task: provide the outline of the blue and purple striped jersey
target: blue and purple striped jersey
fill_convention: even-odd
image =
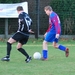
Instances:
[[[49,17],[49,26],[46,32],[50,32],[49,31],[54,34],[60,34],[61,33],[60,20],[58,15],[54,12],[52,12]]]

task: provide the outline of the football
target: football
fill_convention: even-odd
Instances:
[[[37,60],[41,59],[41,54],[39,52],[35,52],[33,55],[34,60],[35,59],[39,59]]]

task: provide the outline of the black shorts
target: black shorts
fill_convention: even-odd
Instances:
[[[19,32],[16,32],[12,37],[13,39],[22,44],[26,44],[28,40],[29,36],[30,35],[26,35]]]

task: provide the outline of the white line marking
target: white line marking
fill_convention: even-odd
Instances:
[[[38,47],[39,46],[43,46],[41,45],[24,45],[22,46],[26,46],[30,47],[28,46],[34,47],[34,46]],[[71,44],[67,44],[64,46],[75,46],[74,44],[72,45],[73,44],[69,45]],[[0,45],[0,47],[7,47],[7,45]],[[18,45],[12,45],[12,47],[16,47]],[[53,45],[49,45],[47,46],[51,46]]]

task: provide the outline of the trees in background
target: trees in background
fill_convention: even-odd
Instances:
[[[60,17],[61,21],[62,25],[61,23],[62,27],[63,32],[62,30],[62,32],[65,36],[66,34],[69,35],[73,34],[71,35],[75,34],[75,1],[73,0],[52,0],[50,4],[53,8],[55,12],[56,11]]]
[[[20,0],[0,0],[0,3],[15,3],[20,2]]]

